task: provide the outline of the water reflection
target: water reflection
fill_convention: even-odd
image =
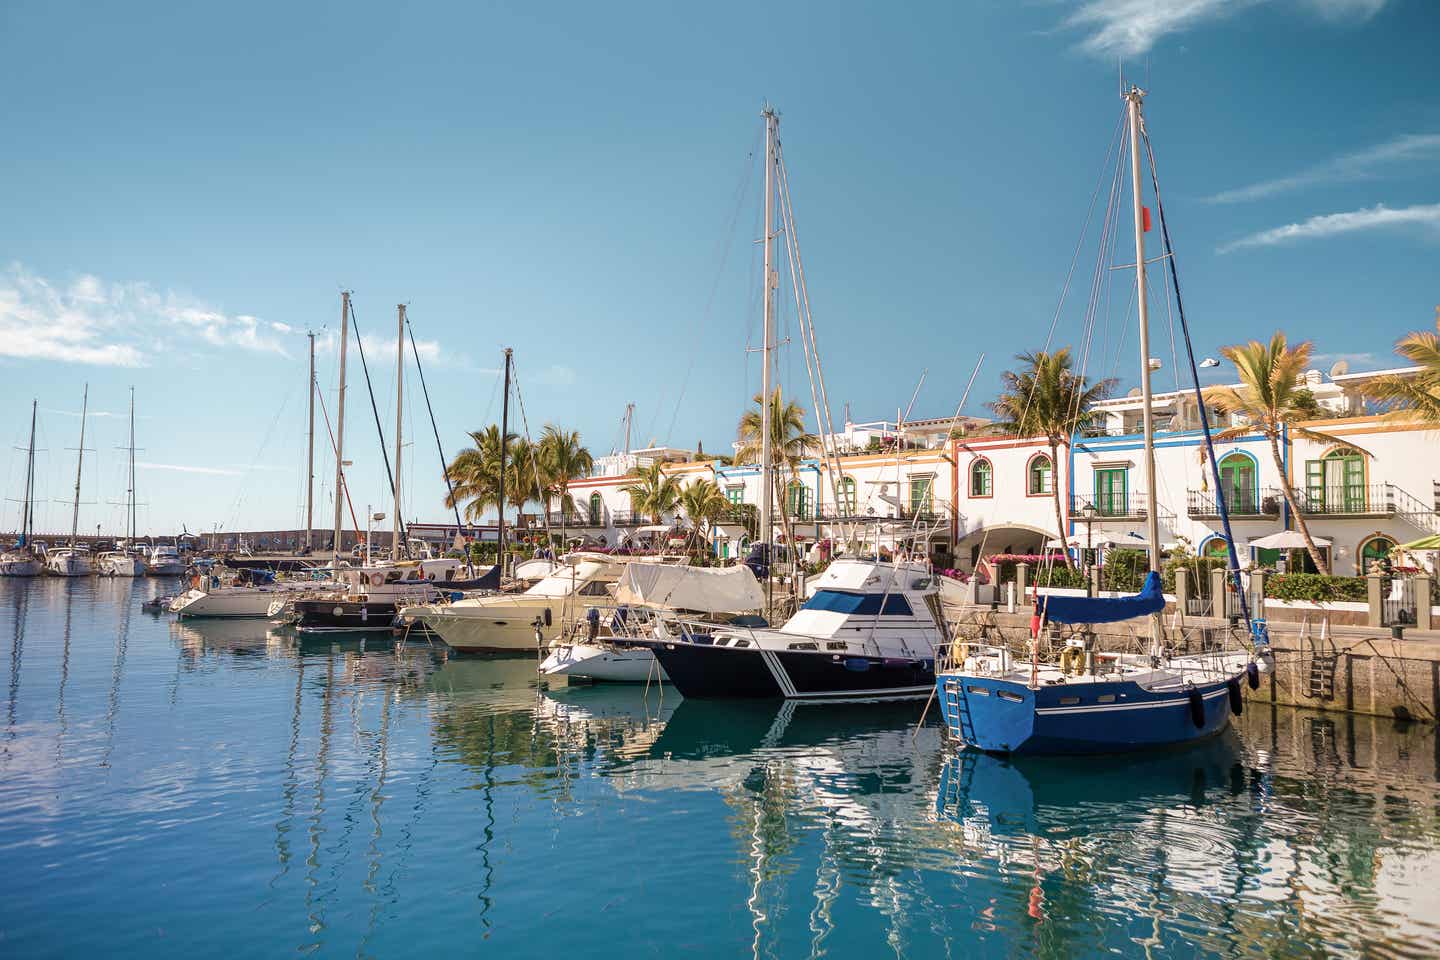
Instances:
[[[14,952],[138,954],[212,952],[216,943],[264,955],[442,953],[481,938],[499,954],[900,955],[1434,955],[1440,948],[1440,792],[1434,727],[1251,706],[1230,735],[1181,751],[1123,760],[1011,761],[949,750],[935,725],[915,729],[916,707],[686,702],[669,689],[555,684],[537,677],[534,656],[450,658],[443,646],[382,636],[308,643],[263,621],[177,621],[135,615],[149,585],[109,583],[0,586],[11,641],[0,793],[0,931]]]

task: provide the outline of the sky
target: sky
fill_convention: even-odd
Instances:
[[[307,331],[318,332],[318,382],[334,418],[340,290],[352,290],[386,440],[393,442],[396,304],[407,303],[447,457],[498,416],[500,351],[515,350],[517,432],[537,435],[547,422],[578,431],[597,456],[621,446],[624,405],[635,403],[633,441],[728,451],[740,412],[758,385],[761,106],[776,106],[813,315],[834,416],[889,420],[915,396],[912,417],[952,416],[980,355],[985,356],[966,411],[981,415],[1017,351],[1074,344],[1089,374],[1132,382],[1139,365],[1125,263],[1129,206],[1118,209],[1123,240],[1106,264],[1098,243],[1121,111],[1120,74],[1141,87],[1196,353],[1281,330],[1316,343],[1316,367],[1385,368],[1400,335],[1433,326],[1440,297],[1440,5],[1428,0],[974,0],[948,3],[622,4],[81,4],[11,0],[0,8],[0,125],[0,376],[6,385],[0,438],[23,448],[36,401],[38,526],[68,531],[83,390],[90,389],[80,528],[123,532],[129,394],[134,387],[141,532],[289,527],[303,519]],[[406,371],[405,517],[444,520],[441,464],[412,365]],[[353,346],[345,444],[356,511],[389,509],[379,442]],[[793,303],[780,297],[777,371],[782,388],[810,407]],[[1157,389],[1174,387],[1173,315],[1151,299]],[[7,450],[2,529],[16,524],[26,455]],[[330,525],[333,467],[321,421],[315,524]],[[1087,308],[1098,263],[1104,294]]]

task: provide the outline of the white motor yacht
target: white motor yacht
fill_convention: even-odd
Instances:
[[[153,548],[146,564],[146,574],[153,576],[179,576],[184,574],[186,570],[186,565],[175,545],[162,545]]]
[[[92,559],[88,550],[81,547],[66,547],[50,551],[46,554],[44,569],[47,574],[68,577],[89,576],[93,571]]]
[[[334,581],[296,580],[276,580],[269,571],[244,567],[231,579],[215,573],[194,577],[191,588],[171,601],[168,609],[182,618],[265,618],[274,602],[319,589],[334,589],[340,585]]]
[[[418,620],[430,631],[437,634],[453,649],[464,652],[534,650],[536,646],[535,625],[537,620],[545,627],[570,619],[576,619],[591,607],[603,610],[612,610],[616,604],[609,588],[620,578],[626,559],[595,553],[578,553],[565,558],[563,566],[521,594],[500,594],[463,599],[452,603],[403,606],[399,613],[402,618]]]
[[[146,565],[144,559],[134,554],[124,551],[117,550],[100,553],[95,559],[94,566],[97,573],[107,576],[132,577],[137,577],[145,575]]]

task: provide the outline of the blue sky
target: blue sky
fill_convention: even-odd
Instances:
[[[1440,6],[1425,0],[1123,0],[882,4],[414,4],[84,5],[10,1],[0,13],[1,104],[0,375],[7,383],[3,436],[24,443],[31,397],[39,399],[41,526],[65,529],[73,476],[81,386],[90,383],[92,410],[82,527],[119,523],[127,387],[136,386],[142,525],[199,529],[292,525],[300,515],[306,329],[335,330],[341,288],[353,289],[387,432],[392,428],[394,304],[409,303],[448,453],[497,415],[499,349],[513,346],[531,432],[550,420],[580,431],[597,454],[617,446],[624,403],[636,402],[635,439],[724,449],[758,376],[756,266],[759,107],[777,104],[832,406],[848,401],[857,420],[893,417],[927,369],[915,416],[949,416],[979,353],[989,354],[969,408],[978,413],[1014,352],[1043,345],[1119,113],[1117,61],[1143,86],[1197,351],[1282,329],[1358,369],[1390,364],[1393,340],[1434,323],[1440,255]],[[413,395],[407,516],[441,519],[438,455]],[[355,497],[378,504],[387,499],[369,406],[355,390],[347,420]],[[1138,367],[1120,303],[1099,319],[1090,372],[1125,376]],[[1093,254],[1082,254],[1054,341],[1080,341]],[[788,349],[777,363],[787,389],[808,397],[802,357]],[[19,497],[24,457],[9,454],[5,496]],[[319,374],[334,415],[334,351],[324,350]],[[1162,318],[1156,354],[1171,352]],[[329,517],[328,481],[316,513]]]

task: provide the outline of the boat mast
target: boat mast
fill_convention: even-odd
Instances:
[[[1160,569],[1160,553],[1151,379],[1144,233],[1145,229],[1145,209],[1143,205],[1141,151],[1141,108],[1144,92],[1133,85],[1126,94],[1130,139],[1139,339],[1141,359],[1141,386],[1145,477],[1147,488],[1146,536],[1149,544],[1149,570],[1158,573]],[[1152,638],[1156,646],[1152,653],[1158,654],[1162,626],[1160,614],[1152,616]]]
[[[88,382],[85,386],[82,402],[82,419],[80,437],[80,443],[77,458],[77,472],[75,485],[72,518],[72,530],[69,547],[73,551],[76,547],[76,543],[78,532],[78,512],[80,496],[86,421],[88,412]]]
[[[776,283],[773,264],[774,171],[778,116],[768,103],[761,112],[765,122],[765,142],[763,238],[763,322],[761,392],[761,466],[762,481],[760,516],[760,540],[773,557],[772,527],[773,469],[771,443],[772,420],[771,399],[771,353],[774,316],[774,302],[773,293]]]
[[[129,433],[129,479],[128,502],[128,523],[127,540],[134,542],[136,529],[135,455],[134,416],[134,386],[130,390]]]
[[[336,470],[334,494],[335,504],[332,550],[332,566],[338,567],[340,562],[344,495],[343,449],[346,378],[346,368],[350,293],[342,290],[342,318],[339,363],[339,392],[335,444],[336,452]]]
[[[396,385],[397,390],[394,477],[394,513],[392,527],[392,539],[391,560],[398,560],[403,555],[405,546],[402,540],[401,501],[401,471],[403,396],[404,346],[406,315],[406,306],[400,303],[397,307],[398,318],[397,327],[397,362]]]
[[[501,576],[505,576],[505,527],[504,522],[505,500],[505,478],[508,449],[508,411],[510,390],[512,349],[504,348],[504,383],[502,399],[502,417],[500,433],[500,461],[498,499],[497,542],[497,560]]]
[[[37,400],[32,400],[32,420],[28,452],[24,502],[22,506],[22,519],[21,526],[22,544],[29,547],[33,530],[34,465],[35,440]]]
[[[306,506],[305,514],[306,524],[304,542],[306,554],[310,553],[313,546],[313,504],[314,482],[314,421],[316,384],[315,379],[315,334],[309,331],[309,371],[308,394],[307,471]]]

